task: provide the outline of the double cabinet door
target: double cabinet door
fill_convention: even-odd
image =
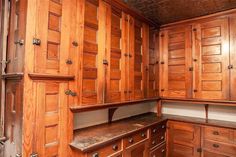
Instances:
[[[173,98],[193,98],[200,99],[229,100],[232,93],[230,90],[230,86],[234,83],[234,76],[230,74],[233,69],[234,59],[229,56],[235,53],[235,52],[230,53],[230,38],[229,34],[233,34],[235,32],[230,32],[229,25],[229,18],[221,18],[210,21],[204,21],[188,26],[177,27],[164,30],[160,33],[160,45],[161,63],[160,74],[162,73],[160,80],[160,91],[162,97]]]

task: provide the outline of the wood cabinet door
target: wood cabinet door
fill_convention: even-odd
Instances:
[[[185,27],[179,27],[161,31],[160,34],[160,56],[161,54],[160,63],[160,94],[162,97],[181,98],[191,98],[192,76],[191,58],[192,54],[191,47],[191,26]]]
[[[33,97],[35,107],[37,111],[35,112],[36,116],[34,128],[34,136],[33,151],[38,154],[38,156],[44,157],[47,156],[52,157],[56,156],[61,157],[66,157],[68,152],[67,150],[68,146],[67,135],[67,125],[68,105],[67,100],[68,102],[68,96],[64,93],[68,88],[68,82],[63,82],[50,81],[46,82],[33,82],[34,90],[32,97]]]
[[[147,67],[146,60],[147,62],[148,44],[148,38],[149,30],[148,25],[144,24],[143,22],[136,19],[130,19],[130,24],[134,24],[134,40],[130,40],[130,45],[134,43],[134,47],[133,51],[130,51],[130,57],[134,59],[130,61],[134,63],[132,65],[130,68],[132,75],[133,78],[130,81],[131,84],[132,82],[132,97],[134,100],[143,99],[144,99],[145,95],[145,93],[146,87],[145,89],[147,72]]]
[[[81,47],[80,52],[80,64],[81,64],[79,76],[79,81],[78,88],[80,89],[78,94],[80,95],[80,105],[90,105],[94,104],[103,103],[104,90],[105,78],[104,74],[106,65],[103,65],[104,56],[105,48],[105,40],[106,34],[105,30],[106,18],[105,13],[106,15],[106,7],[101,4],[99,0],[85,0],[80,2],[84,11],[84,15],[83,15],[78,18],[82,21],[79,22],[82,23],[81,27],[85,27],[81,33],[83,35],[80,40]]]
[[[150,29],[149,34],[149,53],[147,54],[148,58],[148,69],[147,82],[146,87],[147,85],[147,97],[149,98],[153,98],[158,96],[159,90],[158,92],[159,82],[159,66],[158,62],[159,58],[158,53],[158,35],[155,31]]]
[[[71,43],[70,42],[70,20],[76,20],[71,18],[71,5],[77,5],[72,3],[72,1],[60,0],[37,0],[36,15],[36,31],[35,36],[33,42],[35,46],[34,63],[34,73],[61,74],[68,74],[68,69],[71,64],[68,60],[72,60],[73,65],[73,60],[69,56]]]
[[[193,27],[193,45],[194,77],[193,97],[200,99],[218,99],[225,100],[229,99],[229,68],[228,70],[229,62],[229,33],[228,18],[223,18],[207,22],[204,22],[197,24]]]
[[[123,25],[122,22],[126,22],[122,20],[122,12],[120,9],[112,7],[108,5],[107,24],[106,32],[107,36],[106,45],[107,46],[106,50],[106,60],[108,61],[108,65],[106,71],[106,93],[105,102],[120,102],[124,100],[124,82],[123,82],[126,76],[125,72],[125,57],[126,56],[122,55],[122,50],[126,48],[122,48],[123,44],[122,43],[122,37],[123,37],[122,33],[124,33],[122,25]]]
[[[200,157],[201,155],[200,151],[199,153],[198,150],[200,147],[201,149],[200,143],[201,145],[200,134],[201,134],[200,131],[201,130],[200,126],[192,124],[179,122],[175,122],[171,121],[172,122],[168,122],[168,132],[167,130],[168,138],[168,156],[171,157]]]

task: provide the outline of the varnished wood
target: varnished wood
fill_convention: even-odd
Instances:
[[[32,73],[27,74],[29,75],[29,77],[33,80],[53,80],[51,79],[56,80],[65,80],[63,81],[68,80],[66,81],[74,80],[75,76],[71,75],[58,75],[46,74]]]

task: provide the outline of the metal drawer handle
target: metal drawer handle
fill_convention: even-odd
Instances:
[[[162,125],[162,129],[166,128],[165,127],[165,125]]]
[[[160,152],[164,153],[165,151],[165,149],[161,149],[163,150]]]
[[[153,129],[153,133],[156,133],[156,129]]]
[[[129,141],[129,143],[133,143],[133,138],[130,138]]]
[[[143,133],[140,135],[144,138],[147,136],[145,135],[147,134]]]
[[[155,145],[156,143],[156,141],[152,141],[152,145]]]
[[[99,154],[97,153],[95,153],[91,156],[94,157],[99,157]]]
[[[164,138],[164,136],[162,136],[161,139],[162,141]]]
[[[218,131],[214,131],[213,134],[215,135],[219,135],[219,132]]]
[[[213,144],[214,149],[215,148],[219,148],[220,146],[217,144]]]
[[[112,149],[115,151],[119,150],[118,149],[118,145],[113,145]]]

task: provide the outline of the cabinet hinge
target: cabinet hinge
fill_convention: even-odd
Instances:
[[[66,90],[65,93],[66,95],[70,95],[74,97],[77,96],[76,92],[72,92],[71,90]]]
[[[228,68],[229,69],[233,69],[233,65],[229,65]]]
[[[189,71],[193,71],[193,67],[189,67]]]
[[[104,58],[103,63],[104,65],[108,65],[108,61],[105,59]]]

